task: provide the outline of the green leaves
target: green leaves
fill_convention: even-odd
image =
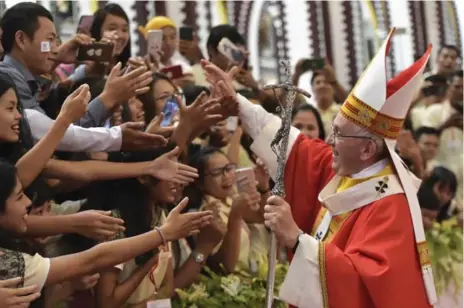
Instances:
[[[463,242],[462,229],[458,226],[456,218],[452,218],[441,223],[435,223],[432,229],[426,232],[426,236],[428,243],[435,283],[439,295],[451,284],[454,284],[457,292],[461,290],[462,280],[462,273],[460,267],[459,267],[463,260]]]
[[[176,290],[178,296],[173,300],[172,304],[173,308],[237,308],[260,307],[264,305],[266,292],[267,264],[266,258],[259,260],[259,273],[257,277],[253,277],[249,273],[243,272],[236,273],[225,276],[221,276],[213,272],[209,268],[204,268],[209,277],[202,275],[198,283],[191,286],[186,290]],[[288,269],[288,264],[278,264],[276,267],[276,285],[275,292],[278,294],[280,286],[283,282]],[[274,303],[274,308],[284,308],[289,307],[284,303],[277,300]]]

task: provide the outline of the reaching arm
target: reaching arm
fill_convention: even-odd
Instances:
[[[43,169],[50,158],[53,154],[57,145],[60,141],[70,123],[65,117],[58,117],[44,138],[39,141],[36,145],[23,156],[19,160],[16,164],[18,176],[23,186],[26,187],[34,180]]]
[[[227,232],[224,237],[223,241],[219,250],[215,257],[216,257],[219,262],[223,264],[225,268],[228,273],[232,273],[234,271],[240,256],[240,250],[242,226],[243,221],[241,215],[238,215],[232,210],[228,218],[227,227]]]
[[[105,152],[118,151],[121,149],[122,139],[121,127],[117,126],[109,129],[97,127],[95,128],[85,128],[71,124],[67,129],[63,137],[57,146],[57,150],[75,152]],[[45,115],[35,110],[29,109],[25,109],[25,115],[28,120],[33,138],[35,141],[39,141],[46,135],[48,131],[53,125],[55,121],[49,118]]]
[[[100,271],[105,268],[111,267],[125,262],[154,249],[164,243],[195,234],[203,226],[209,223],[211,216],[211,212],[206,211],[202,212],[181,214],[188,202],[188,198],[184,198],[169,214],[165,223],[158,229],[139,235],[127,238],[103,243],[83,252],[59,257],[51,259],[48,274],[46,280],[46,285],[55,284],[73,278]]]
[[[108,269],[101,273],[101,276],[97,286],[96,294],[97,303],[97,307],[114,307],[112,308],[122,307],[153,267],[157,260],[157,256],[154,256],[142,266],[133,272],[129,278],[120,283],[117,281],[120,273],[120,269],[114,267]]]
[[[42,216],[34,215],[29,215],[27,221],[27,230],[25,235],[29,237],[41,237],[52,236],[60,234],[74,233],[76,231],[73,220],[73,215]]]
[[[144,253],[161,245],[163,241],[159,233],[155,230],[144,234],[128,238],[103,243],[83,252],[74,254],[57,257],[50,260],[50,268],[45,285],[55,284],[75,277],[97,272],[105,268],[122,263]]]
[[[274,180],[277,168],[277,162],[276,157],[271,148],[270,145],[276,133],[281,125],[281,119],[265,111],[260,105],[256,105],[247,100],[246,98],[238,94],[237,97],[239,104],[239,116],[242,122],[242,127],[247,134],[251,136],[254,141],[251,148],[256,155],[262,159],[269,170],[270,175]],[[294,144],[300,133],[298,129],[291,127],[287,152],[287,159],[290,154]]]
[[[100,161],[66,161],[51,159],[44,170],[44,174],[49,177],[68,180],[76,180],[84,182],[91,182],[99,180],[106,180],[137,177],[145,174],[148,167],[147,162],[135,163],[119,163]]]
[[[120,219],[108,216],[110,214],[103,212],[90,210],[68,215],[45,216],[29,215],[27,222],[27,229],[26,236],[33,237],[43,237],[71,233],[76,233],[93,238],[104,238],[113,236],[119,231],[125,229],[121,226],[124,222]]]
[[[99,96],[90,102],[86,114],[82,118],[78,120],[76,124],[83,127],[98,127],[103,126],[105,122],[108,118],[111,113],[107,107],[108,104],[105,105],[104,98]]]

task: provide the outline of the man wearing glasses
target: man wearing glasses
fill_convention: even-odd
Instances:
[[[285,169],[286,198],[270,197],[265,208],[264,220],[267,227],[274,231],[280,244],[288,248],[293,259],[284,283],[281,287],[279,297],[286,302],[301,308],[332,307],[353,307],[360,308],[381,307],[390,308],[429,307],[437,301],[424,233],[420,208],[416,196],[418,184],[395,152],[395,143],[430,54],[430,47],[423,57],[389,82],[386,75],[386,61],[393,30],[342,106],[333,123],[333,131],[328,138],[328,145],[316,139],[307,139],[294,127],[290,132],[288,156]],[[276,159],[270,148],[270,144],[281,123],[280,119],[266,112],[259,106],[253,105],[241,96],[237,95],[240,106],[240,117],[245,131],[254,139],[253,150],[267,165],[272,177],[276,174]],[[216,84],[222,80],[228,85],[229,95],[233,94],[230,79],[233,71],[227,74],[208,63],[203,62],[207,77]]]

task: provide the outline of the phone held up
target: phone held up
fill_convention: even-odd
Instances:
[[[174,121],[179,111],[179,108],[177,99],[173,96],[166,101],[165,106],[163,111],[164,115],[164,118],[160,125],[162,127],[164,127],[169,126],[174,124]]]
[[[324,68],[325,64],[325,59],[323,58],[315,58],[311,59],[304,59],[301,65],[303,72],[320,70],[320,69]]]
[[[179,27],[179,36],[180,40],[191,41],[193,41],[194,37],[194,31],[192,27],[183,26],[185,27]]]
[[[159,61],[160,54],[162,49],[163,34],[162,30],[149,30],[147,36],[147,52],[151,57],[157,61]]]
[[[246,61],[247,57],[246,56],[240,48],[234,44],[227,38],[224,38],[219,42],[218,47],[218,51],[231,61],[235,63],[241,63],[245,61]]]
[[[90,33],[90,30],[94,20],[94,16],[92,15],[82,15],[80,19],[79,18],[78,26],[77,28],[78,32]]]
[[[101,63],[107,63],[111,62],[114,45],[102,42],[95,42],[89,45],[81,46],[78,51],[77,60],[80,61],[93,61]]]
[[[182,67],[181,65],[177,65],[175,66],[167,67],[162,69],[161,72],[171,79],[177,79],[183,77],[183,72]]]

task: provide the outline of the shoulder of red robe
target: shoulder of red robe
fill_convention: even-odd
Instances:
[[[417,61],[389,81],[387,79],[387,57],[395,29],[393,28],[370,64],[364,72],[341,108],[341,114],[351,121],[365,128],[384,139],[397,173],[407,198],[415,235],[416,245],[421,266],[425,287],[430,305],[437,303],[437,298],[429,256],[424,232],[421,212],[417,197],[417,183],[411,173],[406,169],[405,165],[395,151],[396,140],[402,128],[413,98],[419,88],[423,73],[432,49],[430,44],[424,55]]]

